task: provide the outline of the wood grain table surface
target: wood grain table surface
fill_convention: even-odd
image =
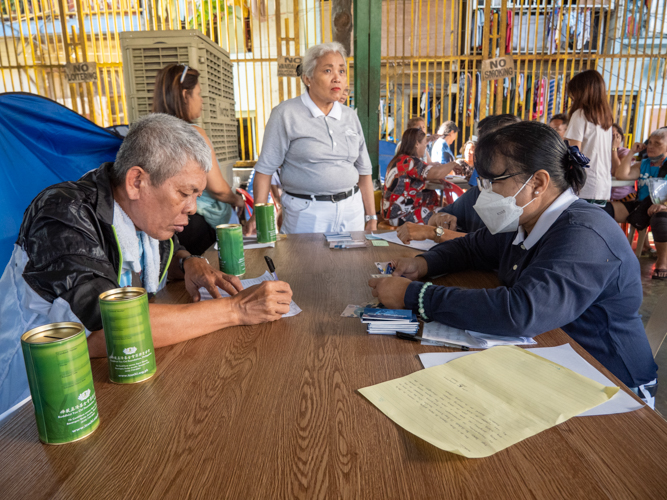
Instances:
[[[275,248],[246,251],[247,277],[259,276],[266,270],[263,255],[272,256],[279,277],[290,283],[296,303],[304,310],[298,316],[259,326],[230,328],[156,351],[158,373],[146,383],[123,386],[109,383],[106,358],[92,361],[101,425],[88,439],[59,447],[40,444],[31,404],[25,405],[0,428],[0,499],[29,498],[117,499],[208,498],[253,499],[295,498],[404,499],[420,498],[529,499],[654,499],[667,497],[667,423],[648,408],[620,415],[574,418],[485,459],[469,459],[442,451],[398,427],[358,393],[357,389],[413,373],[422,368],[416,354],[449,350],[384,336],[369,336],[358,319],[339,316],[347,304],[358,304],[372,298],[367,282],[376,262],[418,254],[414,250],[396,245],[330,251],[322,235],[294,235],[278,242]],[[497,286],[496,278],[488,274],[465,272],[438,279],[437,283],[472,288]],[[160,303],[188,302],[182,282],[171,283],[157,296]],[[559,345],[573,341],[560,329],[537,336],[539,346]],[[575,349],[600,369],[600,365],[576,344]],[[214,252],[209,252],[210,261],[217,262]]]

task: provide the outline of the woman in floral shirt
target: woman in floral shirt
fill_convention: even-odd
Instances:
[[[427,143],[426,134],[420,129],[409,129],[404,132],[401,141],[401,147],[388,166],[383,195],[382,208],[384,217],[391,225],[399,226],[407,222],[423,223],[423,218],[437,206],[439,198],[435,191],[424,189],[427,180],[440,180],[450,173],[457,164],[452,162],[443,165],[439,163],[426,164],[421,159],[424,155]]]

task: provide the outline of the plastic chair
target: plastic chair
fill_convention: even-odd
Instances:
[[[637,244],[635,252],[637,258],[641,257],[645,241],[647,237],[650,226],[642,230],[638,231]],[[636,229],[634,226],[630,225],[630,229],[628,239],[630,245],[632,246]]]
[[[667,294],[660,297],[650,317],[645,329],[654,358],[657,355],[658,351],[667,335]]]
[[[241,188],[237,188],[236,190],[239,195],[240,193],[243,198],[244,198],[246,209],[248,213],[248,218],[250,218],[251,217],[254,210],[254,200],[252,196],[245,190]]]
[[[464,191],[458,186],[446,180],[442,180],[443,184],[443,195],[448,204],[452,204],[457,199],[464,194]]]

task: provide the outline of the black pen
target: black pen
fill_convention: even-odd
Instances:
[[[469,347],[440,341],[434,341],[427,339],[423,339],[423,337],[418,336],[404,333],[400,332],[396,332],[396,336],[401,339],[415,341],[426,340],[435,344],[435,346],[439,346],[466,351],[470,351]]]
[[[275,270],[275,266],[272,260],[269,256],[264,256],[264,258],[267,264],[269,271],[273,277],[275,281],[279,281],[278,280]]]

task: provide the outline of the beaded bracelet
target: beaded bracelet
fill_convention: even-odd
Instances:
[[[433,284],[431,282],[427,282],[425,283],[424,283],[419,293],[418,304],[418,310],[420,315],[424,320],[428,321],[428,317],[425,315],[425,311],[423,302],[424,294],[427,288]]]

